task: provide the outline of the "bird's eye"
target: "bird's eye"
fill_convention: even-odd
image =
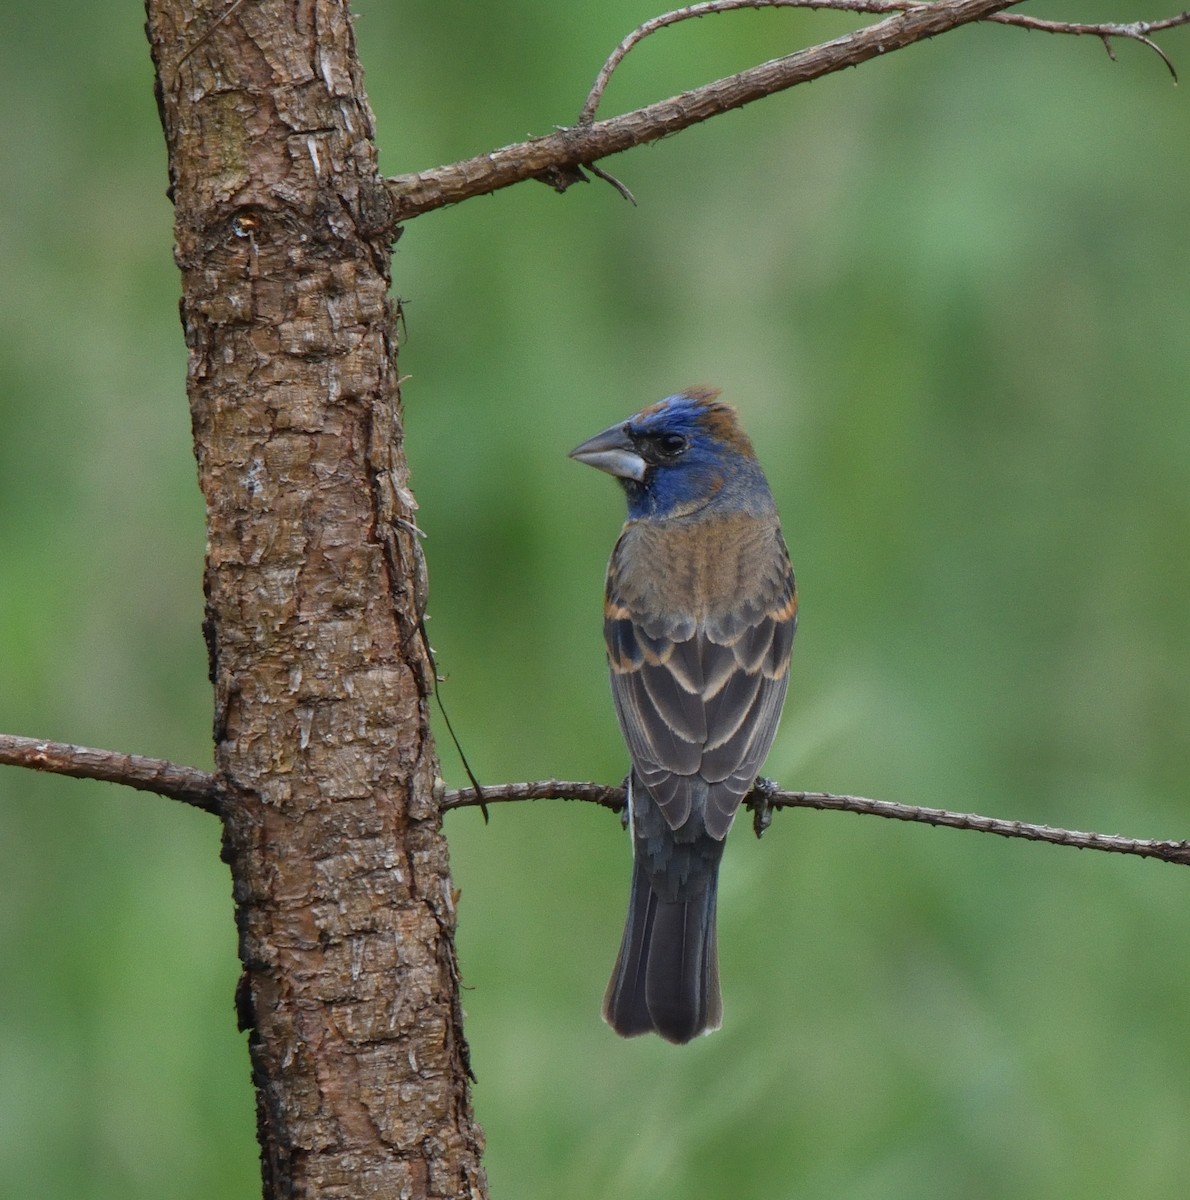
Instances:
[[[677,433],[664,433],[657,436],[655,444],[660,452],[666,457],[675,457],[687,448],[688,442],[687,437]]]

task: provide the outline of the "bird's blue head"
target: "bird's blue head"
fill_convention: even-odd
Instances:
[[[656,403],[576,447],[569,456],[618,477],[628,496],[629,518],[690,516],[709,508],[719,511],[771,512],[774,503],[750,442],[738,423],[735,409],[719,401],[717,389],[691,388]]]

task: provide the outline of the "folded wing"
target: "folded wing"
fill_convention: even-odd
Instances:
[[[772,743],[788,683],[788,666],[797,617],[796,589],[788,554],[777,527],[761,546],[763,557],[740,576],[749,582],[728,603],[694,617],[689,611],[665,612],[661,603],[642,604],[640,590],[630,586],[631,556],[623,553],[624,539],[616,547],[609,570],[605,611],[605,631],[616,711],[638,776],[657,802],[670,828],[678,829],[695,813],[701,813],[706,832],[718,839],[724,838]]]

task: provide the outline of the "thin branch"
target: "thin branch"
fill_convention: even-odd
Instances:
[[[1190,841],[1140,839],[1073,830],[841,794],[785,790],[761,786],[747,800],[748,806],[757,812],[759,830],[766,824],[763,815],[765,809],[802,808],[851,812],[1086,849],[1158,859],[1190,866]],[[223,793],[216,775],[159,759],[12,735],[0,735],[0,764],[120,784],[139,790],[151,791],[219,815]],[[571,799],[594,803],[615,812],[623,811],[625,789],[586,781],[545,780],[488,787],[443,790],[440,807],[445,810],[539,799]]]
[[[13,735],[0,735],[0,764],[21,767],[39,771],[121,784],[135,789],[154,792],[218,815],[221,811],[222,790],[215,775],[194,768],[178,765],[165,760]]]
[[[636,207],[637,202],[631,190],[620,180],[594,163],[588,163],[585,168],[594,176],[609,184],[626,200]]]
[[[564,799],[591,802],[615,812],[623,811],[626,796],[624,786],[609,786],[591,782],[567,781],[552,779],[548,780],[481,787],[477,796],[476,788],[446,789],[442,792],[440,806],[443,811],[489,804],[498,804],[518,801],[544,799]]]
[[[744,9],[785,8],[808,10],[825,10],[876,15],[910,11],[922,7],[921,0],[705,0],[698,3],[651,18],[627,35],[604,63],[587,97],[579,118],[580,125],[591,122],[612,75],[629,52],[642,40],[661,29],[692,19]],[[1021,14],[994,13],[984,19],[1018,27],[1057,34],[1098,36],[1111,52],[1110,38],[1117,37],[1135,40],[1147,46],[1160,57],[1176,80],[1176,71],[1167,55],[1149,36],[1153,33],[1190,23],[1190,11],[1177,16],[1146,22],[1088,24],[1047,20]]]
[[[604,63],[584,103],[579,119],[580,125],[591,122],[612,75],[626,56],[638,43],[659,30],[684,21],[741,9],[786,8],[813,10],[825,9],[872,15],[904,12],[922,5],[911,0],[707,0],[699,3],[659,15],[643,23],[624,38]]]
[[[745,801],[757,814],[758,829],[763,829],[765,808],[805,808],[850,812],[992,834],[1005,837],[1156,859],[1190,866],[1190,841],[1138,839],[1094,832],[1083,832],[1036,824],[852,796],[819,792],[787,791],[762,785]],[[592,802],[615,812],[624,809],[625,789],[584,782],[550,780],[485,787],[478,799],[473,788],[444,790],[441,805],[446,810],[477,805],[540,799],[573,799]]]
[[[598,160],[659,139],[762,98],[889,53],[974,21],[991,21],[1049,33],[1098,36],[1111,51],[1111,38],[1136,40],[1156,52],[1173,72],[1172,63],[1150,35],[1190,23],[1190,10],[1161,20],[1114,24],[1084,24],[1054,21],[1003,12],[1021,0],[936,0],[931,4],[912,0],[712,0],[654,18],[628,36],[603,66],[576,126],[427,171],[393,177],[386,181],[393,204],[394,231],[417,215],[499,190],[533,177],[561,191],[586,177],[582,173]],[[628,51],[649,33],[678,21],[741,7],[788,7],[888,15],[885,19],[833,40],[804,49],[631,112],[599,122],[591,119],[609,77]]]
[[[1174,16],[1157,20],[1126,23],[1101,23],[1095,24],[1053,21],[1022,14],[1000,13],[991,15],[988,20],[1029,30],[1077,36],[1094,36],[1101,39],[1111,60],[1116,60],[1110,39],[1117,38],[1137,41],[1155,53],[1165,63],[1175,83],[1179,77],[1171,60],[1150,35],[1154,33],[1190,24],[1190,9]]]
[[[1118,37],[1140,40],[1154,33],[1190,24],[1190,9],[1176,15],[1156,20],[1125,23],[1089,23],[1065,22],[1043,19],[1024,14],[1001,13],[990,16],[987,20],[1039,31],[1077,36]]]
[[[595,161],[653,141],[775,93],[870,60],[1004,10],[1020,0],[943,0],[930,4],[921,4],[831,41],[805,49],[623,115],[566,129],[425,172],[394,177],[387,181],[396,226],[422,213],[534,178],[544,178],[562,189],[575,179],[574,170]]]

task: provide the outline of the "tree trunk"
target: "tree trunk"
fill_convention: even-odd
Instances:
[[[373,127],[344,0],[253,0],[239,4],[148,0],[148,29],[168,150],[195,449],[207,513],[206,630],[214,688],[216,765],[233,796],[224,817],[224,854],[232,873],[243,970],[237,1006],[249,1035],[266,1197],[486,1196],[458,1000],[452,889],[434,789],[438,769],[426,712],[431,676],[418,626],[425,581],[406,479],[389,289],[391,206],[376,169]]]

